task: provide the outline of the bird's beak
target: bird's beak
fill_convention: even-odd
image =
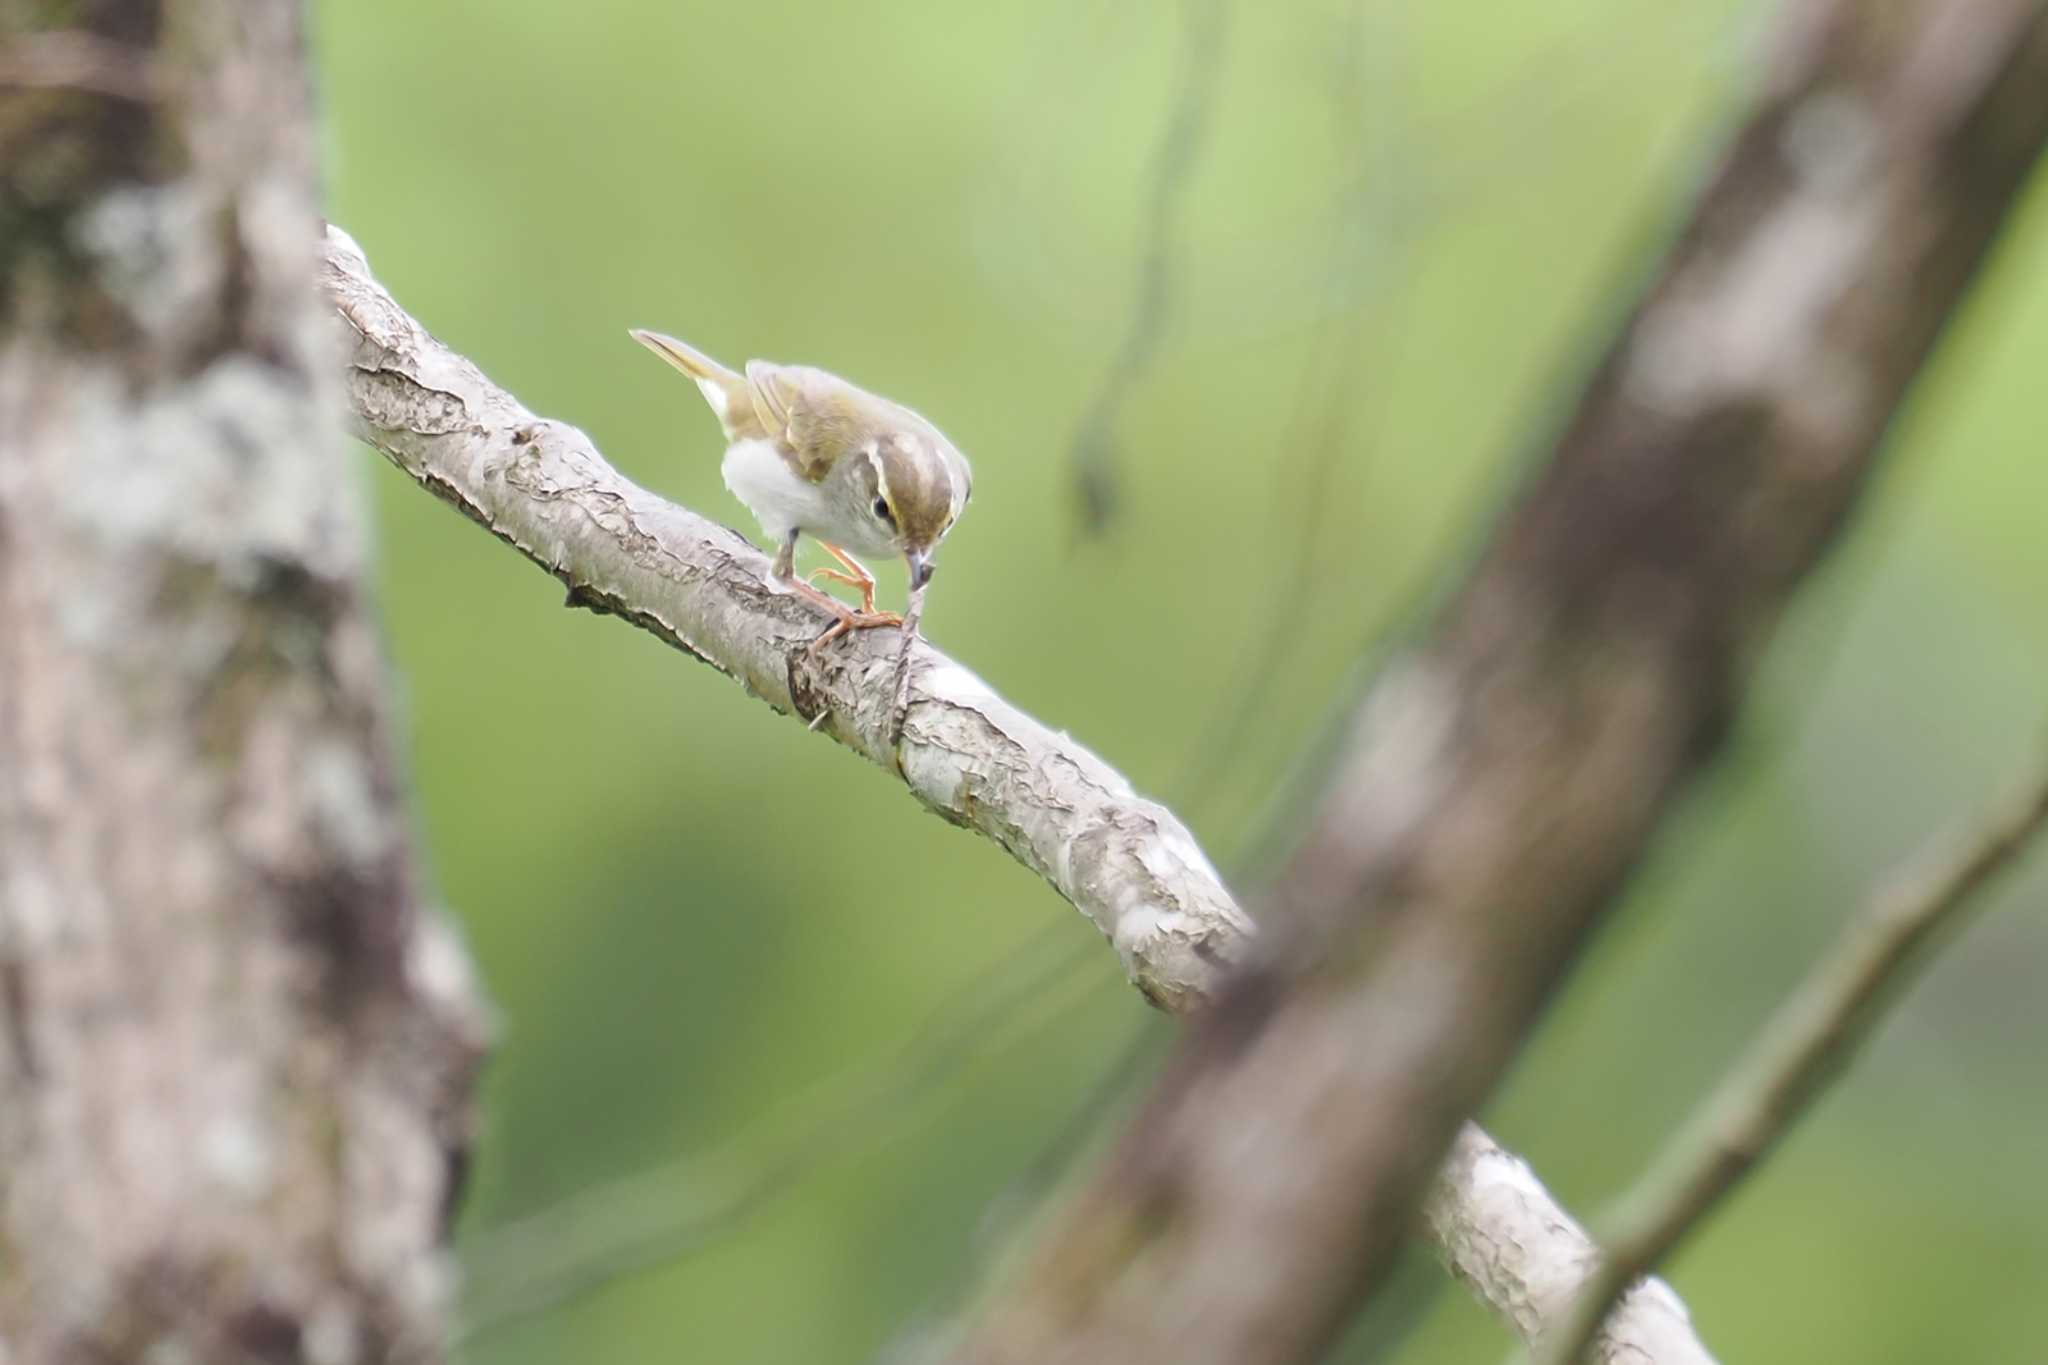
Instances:
[[[909,568],[909,586],[913,591],[923,588],[931,578],[935,566],[930,550],[914,550],[906,553],[906,558]]]

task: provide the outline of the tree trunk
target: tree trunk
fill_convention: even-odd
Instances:
[[[438,1359],[449,1276],[442,1246],[466,1144],[483,1027],[464,952],[443,919],[421,904],[393,757],[385,677],[362,586],[364,540],[353,481],[335,435],[332,342],[317,295],[314,175],[298,7],[252,0],[87,0],[25,7],[75,27],[23,31],[22,5],[0,7],[0,694],[0,1358],[12,1365],[62,1361],[353,1362]]]
[[[1467,1118],[1480,1110],[1666,814],[1715,755],[1769,628],[1850,514],[1893,416],[2048,144],[2048,0],[1786,0],[1753,106],[1565,426],[1424,640],[1381,670],[1331,766],[1332,778],[1261,910],[1262,954],[1193,1025],[1112,1151],[1028,1255],[953,1359],[978,1365],[1126,1360],[1275,1365],[1318,1357],[1354,1309],[1384,1285],[1426,1187]]]

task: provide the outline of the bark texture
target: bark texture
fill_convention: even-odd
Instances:
[[[1467,1286],[1484,1286],[1483,1296],[1521,1340],[1533,1350],[1554,1335],[1599,1267],[1602,1252],[1580,1224],[1559,1209],[1525,1161],[1499,1147],[1474,1124],[1463,1126],[1424,1203],[1428,1233],[1446,1264]],[[1662,1279],[1636,1279],[1592,1340],[1590,1358],[1600,1365],[1714,1365],[1714,1359],[1698,1338],[1684,1303]]]
[[[297,6],[241,0],[94,0],[0,8],[0,493],[0,1358],[12,1365],[99,1361],[318,1362],[438,1360],[449,1280],[443,1238],[470,1129],[470,1080],[482,1046],[481,1010],[454,932],[420,901],[393,757],[383,666],[361,585],[364,541],[352,479],[335,433],[332,340],[318,296],[312,149]],[[70,29],[27,32],[34,12]]]
[[[767,582],[767,559],[739,536],[637,487],[610,466],[581,431],[537,416],[430,335],[376,283],[359,248],[338,229],[328,230],[326,281],[349,345],[349,410],[353,429],[421,484],[566,584],[571,605],[599,606],[719,670],[776,708],[821,719],[830,734],[902,777],[915,795],[946,818],[988,836],[1055,887],[1110,938],[1134,983],[1155,1003],[1175,1012],[1193,1011],[1216,993],[1228,969],[1251,953],[1253,927],[1183,826],[1085,748],[1004,703],[983,681],[921,641],[913,649],[910,703],[899,738],[890,723],[896,648],[867,631],[837,647],[822,673],[803,655],[820,624],[807,607]],[[1529,1319],[1529,1284],[1584,1274],[1583,1236],[1531,1235],[1538,1228],[1577,1228],[1524,1165],[1503,1153],[1497,1163],[1448,1165],[1431,1199],[1440,1250],[1458,1274],[1513,1328]],[[1685,1317],[1669,1290],[1639,1322],[1633,1296],[1608,1325],[1620,1360],[1640,1360]],[[1696,1341],[1681,1362],[1709,1358]],[[1500,1152],[1474,1128],[1471,1140]]]
[[[1387,672],[1365,701],[1333,781],[1261,918],[1264,960],[1199,1018],[1100,1174],[1079,1193],[957,1353],[972,1362],[1151,1360],[1242,1365],[1312,1359],[1384,1273],[1462,1122],[1481,1107],[1577,949],[1676,797],[1713,754],[1766,629],[1845,519],[1892,413],[1983,256],[2048,132],[2048,18],[2034,0],[1798,0],[1788,7],[1757,103],[1555,446],[1422,646]]]
[[[1115,946],[1132,981],[1158,1005],[1180,1011],[1201,1002],[1250,925],[1183,824],[1085,748],[1012,707],[975,675],[920,642],[909,652],[907,707],[894,706],[900,635],[893,631],[862,631],[814,658],[804,648],[830,620],[768,578],[768,560],[744,538],[630,483],[608,464],[580,430],[536,416],[427,333],[375,281],[359,248],[337,229],[329,229],[325,279],[350,345],[349,398],[356,432],[428,488],[565,583],[571,604],[621,615],[722,672],[779,710],[794,713],[894,774],[934,813],[992,838],[1088,916]]]

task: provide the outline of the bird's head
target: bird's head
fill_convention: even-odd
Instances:
[[[935,550],[958,519],[971,493],[971,474],[966,460],[940,432],[921,421],[887,429],[866,442],[860,459],[854,461],[849,491],[856,505],[852,510],[871,537],[869,552],[897,553],[907,562],[911,589],[923,588],[933,574]]]

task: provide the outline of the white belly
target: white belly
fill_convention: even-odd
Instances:
[[[779,544],[793,529],[818,530],[823,525],[826,510],[818,487],[799,477],[769,442],[757,439],[735,442],[728,448],[722,463],[723,480],[730,491],[755,514],[766,534]]]

